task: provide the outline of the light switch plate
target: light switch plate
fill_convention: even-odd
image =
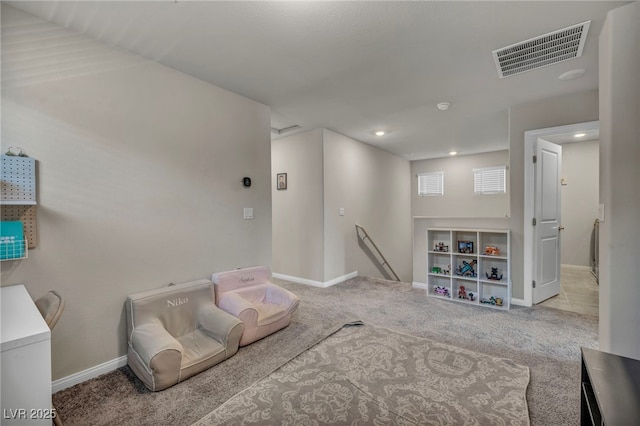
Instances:
[[[243,213],[243,219],[246,220],[251,220],[255,217],[254,216],[253,208],[244,208]]]
[[[345,214],[345,210],[342,206],[340,209],[339,207],[339,214],[340,216],[344,216]]]

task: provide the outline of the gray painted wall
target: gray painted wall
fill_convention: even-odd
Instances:
[[[355,271],[364,276],[392,278],[380,270],[377,263],[369,257],[367,249],[360,246],[355,229],[356,223],[364,227],[400,278],[406,282],[410,282],[412,265],[411,258],[411,204],[409,178],[410,168],[409,161],[326,129],[324,133],[324,148],[325,194],[324,201],[325,223],[325,281]],[[338,215],[340,207],[345,208],[345,216]]]
[[[483,228],[511,229],[512,281],[512,297],[518,299],[524,299],[524,165],[525,158],[524,147],[524,131],[560,126],[568,124],[596,121],[598,117],[598,91],[594,90],[577,94],[565,95],[512,107],[509,114],[510,139],[509,146],[509,158],[510,218],[480,218],[476,219],[440,218],[414,218],[413,234],[414,242],[414,281],[424,283],[426,279],[426,229],[430,227]]]
[[[562,264],[590,267],[593,252],[592,245],[594,220],[598,217],[599,191],[599,140],[562,144],[562,176],[565,180],[565,185],[561,185],[561,209],[563,230],[561,236],[561,260]]]
[[[640,359],[640,233],[640,142],[640,85],[638,79],[640,69],[640,3],[634,3],[609,11],[600,36],[600,64],[600,199],[605,207],[605,220],[600,227],[600,297],[599,310],[600,326],[599,341],[601,349],[633,358]]]
[[[127,294],[209,276],[213,272],[237,267],[271,265],[270,108],[158,64],[112,48],[23,13],[2,4],[2,151],[15,144],[38,160],[38,243],[26,260],[2,262],[2,286],[24,283],[34,299],[55,288],[66,297],[66,309],[52,336],[52,379],[64,377],[127,354],[124,303]],[[38,26],[69,35],[76,44],[65,45],[69,38],[39,38],[22,29]],[[254,207],[255,220],[242,220],[243,207]],[[242,176],[253,178],[252,188],[242,187]],[[73,46],[83,47],[85,53],[73,51]]]
[[[547,128],[570,124],[594,121],[598,120],[598,94],[597,90],[582,93],[560,96],[517,106],[510,109],[510,154],[511,176],[511,220],[512,256],[513,298],[524,298],[524,262],[530,262],[530,259],[524,259],[524,161],[530,161],[530,157],[525,159],[524,144],[524,131]]]
[[[323,282],[324,278],[324,219],[323,204],[324,200],[323,161],[323,133],[322,128],[271,141],[272,165],[273,235],[273,272]],[[276,190],[276,177],[277,173],[287,173],[287,190]]]
[[[486,153],[416,161],[411,162],[411,184],[412,216],[443,217],[509,217],[509,184],[506,194],[498,194],[478,195],[474,193],[473,182],[473,169],[485,167],[508,165],[509,159],[508,150]],[[444,172],[444,196],[417,196],[417,174],[425,172]],[[507,183],[510,177],[507,169]]]
[[[278,139],[272,142],[272,174],[288,171],[289,187],[288,191],[277,191],[273,181],[274,272],[295,277],[324,283],[356,271],[361,275],[388,278],[359,244],[355,230],[356,223],[365,227],[400,277],[408,282],[411,276],[411,245],[409,171],[409,161],[326,129],[319,129]],[[344,208],[344,216],[339,215],[340,208]]]

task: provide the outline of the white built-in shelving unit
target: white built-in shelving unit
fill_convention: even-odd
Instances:
[[[459,229],[431,228],[427,231],[427,296],[468,304],[506,310],[510,308],[511,290],[510,231],[497,229]]]

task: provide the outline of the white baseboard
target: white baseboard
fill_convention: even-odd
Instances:
[[[511,304],[514,305],[523,306],[527,307],[529,306],[525,303],[524,299],[512,298],[511,300]]]
[[[414,281],[412,284],[412,287],[415,288],[428,290],[428,285],[427,283],[417,282]]]
[[[561,264],[561,268],[574,269],[580,270],[591,271],[591,266],[578,265],[566,264]]]
[[[302,284],[318,287],[324,288],[338,284],[354,277],[358,276],[358,272],[356,271],[350,273],[333,279],[329,281],[324,282],[316,281],[308,279],[277,273],[272,273],[273,277]]]
[[[63,378],[56,380],[52,382],[52,394],[75,385],[115,370],[126,365],[127,365],[127,356],[125,355],[106,362]]]

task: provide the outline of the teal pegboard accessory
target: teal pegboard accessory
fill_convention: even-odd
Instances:
[[[0,221],[0,260],[13,260],[26,258],[28,252],[27,245],[28,245],[24,235],[24,230],[22,222],[18,221]]]

